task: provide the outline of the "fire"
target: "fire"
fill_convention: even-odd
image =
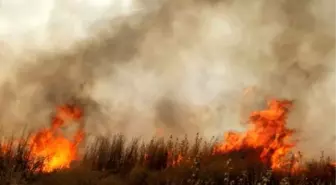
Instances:
[[[172,165],[173,167],[180,164],[182,162],[183,158],[184,157],[180,154],[178,154],[176,159],[173,160]]]
[[[181,153],[178,153],[177,155],[172,152],[173,151],[168,151],[167,162],[167,167],[175,167],[179,165],[180,165],[183,160],[185,161],[185,159]]]
[[[69,139],[64,136],[61,131],[60,128],[68,123],[68,121],[79,121],[82,116],[82,112],[79,108],[67,105],[58,108],[55,116],[49,128],[41,129],[31,137],[29,139],[30,154],[32,158],[37,159],[43,159],[43,166],[41,170],[44,172],[49,172],[58,169],[69,168],[72,161],[76,159],[77,155],[77,147],[78,143],[80,143],[84,136],[83,128],[80,125],[72,140]]]
[[[296,144],[288,139],[294,134],[294,130],[286,128],[286,121],[289,110],[292,106],[292,102],[285,100],[280,101],[278,100],[272,100],[268,102],[268,109],[266,110],[253,112],[250,116],[250,128],[244,133],[229,132],[225,135],[224,142],[216,146],[214,152],[217,153],[226,153],[240,150],[244,148],[250,148],[261,149],[260,160],[269,165],[274,170],[279,170],[283,168],[287,165],[290,165],[294,168],[298,168],[298,162],[299,156],[294,156],[294,160],[290,160],[287,158],[292,149]]]

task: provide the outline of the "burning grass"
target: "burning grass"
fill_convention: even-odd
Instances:
[[[215,140],[211,142],[205,141],[198,135],[194,141],[189,141],[186,139],[179,140],[172,137],[167,140],[160,138],[153,138],[149,143],[142,143],[137,138],[127,143],[125,137],[121,135],[116,135],[111,138],[97,138],[96,142],[87,149],[83,159],[74,164],[72,168],[46,173],[43,170],[37,171],[37,169],[43,169],[43,162],[34,162],[30,159],[29,146],[22,145],[19,147],[13,147],[6,151],[2,151],[0,155],[0,182],[26,184],[110,184],[162,184],[166,185],[171,184],[220,184],[249,184],[253,185],[262,184],[313,184],[328,185],[335,184],[335,168],[331,163],[330,159],[322,155],[320,159],[303,164],[305,169],[295,174],[285,170],[279,171],[272,170],[272,166],[268,165],[259,159],[263,149],[256,150],[252,148],[245,148],[230,152],[213,154],[213,150],[219,142]]]
[[[222,185],[246,184],[250,185],[287,184],[313,184],[328,185],[335,184],[335,167],[331,160],[323,155],[318,161],[303,162],[301,154],[293,152],[296,143],[289,139],[296,131],[286,128],[286,121],[292,102],[274,100],[270,101],[266,110],[252,112],[247,131],[243,133],[230,132],[226,134],[224,141],[214,139],[207,141],[197,135],[193,141],[189,141],[186,136],[182,141],[177,138],[154,138],[146,143],[137,138],[127,142],[123,135],[119,134],[109,138],[104,137],[98,138],[87,149],[80,160],[77,155],[78,145],[85,135],[80,125],[72,139],[66,138],[62,133],[60,126],[68,126],[66,120],[79,121],[83,112],[73,106],[63,106],[59,108],[49,128],[43,129],[25,139],[13,142],[3,143],[0,147],[0,182],[23,184],[123,184],[146,185],[156,184],[169,185],[186,184],[199,185],[203,184]]]

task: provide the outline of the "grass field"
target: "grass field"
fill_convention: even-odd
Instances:
[[[88,147],[80,160],[73,162],[70,168],[55,171],[48,173],[44,173],[40,171],[43,160],[29,158],[29,147],[24,143],[15,146],[11,146],[11,142],[6,142],[6,150],[2,150],[0,156],[0,184],[7,184],[58,185],[62,184],[85,185],[158,185],[231,185],[235,184],[244,185],[274,185],[279,184],[283,185],[287,184],[300,185],[330,185],[335,184],[335,168],[329,159],[322,154],[320,158],[315,161],[306,162],[303,169],[296,173],[291,173],[286,170],[278,171],[270,170],[270,166],[260,161],[259,156],[260,150],[253,148],[248,148],[221,154],[213,154],[213,148],[216,144],[216,140],[206,141],[197,135],[194,141],[189,141],[185,138],[179,140],[172,137],[165,140],[162,138],[153,138],[150,142],[144,143],[137,139],[129,141],[122,135],[116,135],[111,138],[97,138],[95,142]]]

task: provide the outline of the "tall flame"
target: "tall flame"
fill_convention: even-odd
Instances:
[[[261,149],[260,159],[265,163],[270,165],[273,170],[278,170],[284,167],[288,164],[290,160],[288,160],[287,157],[291,150],[295,145],[295,143],[288,140],[291,135],[295,132],[293,130],[286,128],[286,121],[289,110],[292,105],[292,101],[282,100],[270,100],[268,103],[268,109],[260,111],[253,112],[250,116],[250,122],[251,126],[245,133],[241,133],[229,132],[225,134],[224,142],[216,146],[214,152],[217,153],[225,153],[239,150],[245,148],[250,148]],[[294,164],[292,159],[291,163],[294,168],[298,164]],[[295,158],[299,158],[299,156],[294,156]],[[294,160],[295,163],[298,162]]]
[[[70,105],[66,105],[58,108],[55,116],[49,128],[41,129],[29,139],[30,154],[33,159],[42,158],[43,162],[43,166],[41,170],[44,172],[49,172],[58,169],[66,168],[70,167],[71,162],[76,159],[77,155],[77,147],[78,143],[80,143],[84,136],[83,127],[79,126],[72,140],[69,139],[64,136],[61,131],[60,128],[64,126],[70,121],[79,121],[82,116],[82,111],[78,108]]]

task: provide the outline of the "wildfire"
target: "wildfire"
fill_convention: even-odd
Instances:
[[[77,146],[84,137],[83,127],[79,126],[72,140],[69,139],[64,136],[61,131],[60,128],[68,123],[68,121],[79,121],[82,116],[82,112],[79,108],[67,105],[58,108],[55,116],[49,128],[41,129],[29,139],[30,154],[32,158],[37,159],[43,159],[43,166],[41,170],[44,172],[49,172],[58,169],[66,168],[70,167],[71,162],[76,159],[77,155]]]
[[[287,157],[296,143],[289,141],[290,136],[295,132],[293,130],[286,128],[286,121],[288,112],[292,105],[292,101],[282,100],[284,101],[274,100],[268,101],[268,110],[253,112],[250,117],[250,128],[244,133],[229,132],[225,135],[224,142],[215,147],[214,153],[226,153],[240,150],[246,148],[262,149],[260,156],[261,161],[270,165],[273,170],[279,170],[289,164],[293,168],[290,170],[295,171],[298,167],[298,160],[301,156],[295,155],[290,161]]]
[[[214,147],[213,154],[223,154],[250,149],[257,152],[261,151],[259,155],[261,161],[275,170],[288,169],[293,172],[304,169],[300,167],[301,153],[293,154],[292,158],[287,158],[295,146],[295,142],[291,141],[290,138],[295,131],[286,127],[287,116],[292,105],[292,101],[282,100],[272,100],[268,102],[268,108],[265,110],[252,112],[249,121],[249,126],[246,132],[242,133],[233,132],[229,132],[225,134],[224,142],[218,144]],[[78,129],[71,139],[67,138],[62,132],[62,127],[70,125],[71,121],[79,122],[83,113],[78,107],[65,105],[58,108],[49,128],[41,129],[30,137],[28,141],[29,156],[31,160],[38,160],[42,159],[42,167],[40,170],[44,172],[50,172],[59,169],[69,168],[72,161],[77,160],[78,144],[84,139],[84,132],[81,124],[78,125]],[[183,161],[189,161],[188,156],[184,156],[181,152],[176,153],[167,148],[167,153],[168,167],[173,167],[178,165]],[[15,143],[0,143],[0,150],[4,153],[10,150]],[[151,156],[145,153],[144,158],[145,163]],[[163,130],[158,128],[158,135],[162,134]],[[336,163],[332,162],[330,165],[336,167]]]

